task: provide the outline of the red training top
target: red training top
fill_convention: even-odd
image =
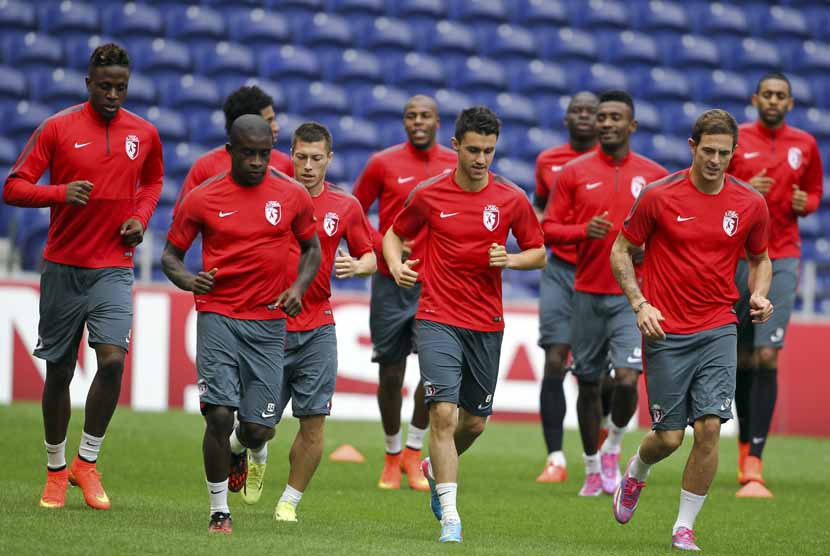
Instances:
[[[220,173],[230,171],[231,163],[230,155],[227,151],[224,144],[206,153],[197,159],[188,173],[180,189],[173,212],[174,216],[183,199],[189,192],[209,178]],[[289,156],[273,148],[268,165],[288,176],[293,176],[293,165]]]
[[[685,334],[698,332],[737,322],[733,307],[739,296],[734,279],[738,259],[747,251],[758,255],[767,249],[769,215],[762,196],[749,185],[731,176],[726,176],[722,190],[716,195],[703,194],[691,182],[687,169],[650,185],[643,191],[620,232],[633,244],[646,246],[643,268],[643,293],[652,305],[660,310],[665,320],[661,326],[666,333]]]
[[[598,144],[586,151],[575,151],[569,143],[552,147],[541,152],[538,156],[536,162],[536,184],[534,204],[541,209],[544,210],[550,197],[556,178],[563,168],[565,164],[587,153],[599,149]],[[577,256],[577,244],[573,243],[552,245],[550,249],[553,254],[571,264],[576,264]]]
[[[168,233],[168,242],[186,252],[198,234],[202,234],[203,270],[218,269],[213,290],[207,294],[194,296],[197,310],[216,313],[240,320],[273,320],[287,317],[281,309],[273,305],[281,293],[290,286],[288,270],[284,262],[295,241],[306,241],[315,234],[314,206],[305,188],[283,173],[270,168],[263,181],[256,186],[240,186],[228,172],[217,175],[202,184],[184,198]]]
[[[312,198],[315,218],[317,222],[317,233],[320,241],[322,258],[318,273],[302,298],[303,309],[297,317],[287,319],[287,331],[302,331],[311,330],[327,324],[335,324],[330,303],[332,269],[341,238],[346,239],[350,256],[358,258],[373,250],[372,229],[358,201],[342,189],[326,182],[323,191],[317,196]],[[290,283],[296,279],[298,266],[301,252],[298,244],[294,242],[285,263]]]
[[[394,233],[405,238],[413,237],[428,226],[425,244],[426,258],[433,263],[421,270],[422,287],[416,319],[427,320],[479,331],[499,331],[504,329],[502,299],[502,268],[489,267],[489,249],[493,243],[504,245],[511,230],[522,250],[543,246],[543,238],[538,220],[526,195],[520,188],[502,177],[491,173],[488,184],[478,192],[463,191],[454,179],[454,172],[447,171],[425,182],[414,190],[393,224]]]
[[[553,243],[570,243],[579,242],[574,286],[575,290],[596,294],[622,294],[610,267],[610,252],[620,227],[642,189],[648,184],[667,175],[667,171],[654,161],[630,151],[622,161],[616,161],[600,149],[585,155],[566,165],[557,178],[551,199],[548,204],[543,221],[543,228],[546,241]],[[605,239],[587,239],[586,225],[592,217],[600,215],[607,210],[609,214],[605,218],[613,224]]]
[[[818,210],[822,194],[822,162],[815,138],[806,132],[784,124],[778,129],[770,129],[759,122],[741,124],[739,129],[738,146],[727,171],[742,180],[748,181],[766,168],[765,175],[776,180],[765,196],[770,216],[769,254],[772,259],[801,256],[801,243],[797,218]],[[797,185],[809,195],[804,213],[795,213],[792,208],[793,185]]]
[[[403,206],[406,199],[416,185],[448,169],[455,169],[457,158],[456,152],[438,144],[425,151],[418,149],[407,141],[374,154],[355,183],[352,193],[360,202],[366,213],[377,199],[379,203],[379,221],[378,230],[374,234],[375,251],[378,261],[378,271],[387,276],[391,275],[382,253],[382,238]],[[410,239],[415,240],[412,252],[408,258],[424,261],[420,254],[423,250],[420,246],[424,239],[422,234]]]
[[[124,245],[119,230],[128,218],[138,218],[145,230],[160,196],[163,178],[163,160],[161,142],[156,128],[149,122],[122,108],[108,122],[87,102],[66,109],[45,120],[34,132],[7,178],[3,192],[3,200],[10,205],[29,207],[51,207],[51,219],[43,258],[52,262],[87,268],[132,267],[134,248]],[[67,183],[86,179],[94,185],[86,206],[66,204]],[[47,169],[53,185],[41,186],[35,185]]]

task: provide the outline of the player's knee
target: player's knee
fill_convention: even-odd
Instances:
[[[244,422],[240,422],[238,431],[238,435],[243,445],[250,448],[256,448],[269,441],[275,434],[275,429],[270,427],[254,423]]]
[[[769,346],[758,348],[756,357],[758,368],[767,369],[777,368],[778,350],[777,348]]]
[[[685,432],[684,430],[667,430],[665,431],[656,431],[656,435],[665,451],[671,453],[677,450],[682,444]]]
[[[435,402],[430,405],[430,423],[432,430],[439,432],[454,431],[457,423],[457,409],[453,404],[442,402]]]
[[[636,388],[639,376],[638,372],[632,369],[625,369],[621,368],[615,370],[615,377],[614,379],[616,387],[631,388]]]
[[[402,370],[395,367],[391,367],[380,371],[379,376],[379,391],[384,392],[392,392],[399,395],[403,385],[405,372]]]
[[[74,376],[75,368],[75,362],[67,359],[60,362],[47,364],[47,369],[46,382],[47,386],[62,389],[68,388]]]
[[[465,419],[463,425],[463,429],[466,434],[470,436],[477,437],[481,435],[484,431],[486,426],[486,418],[480,417],[470,417]]]
[[[578,383],[578,393],[579,397],[587,400],[590,399],[597,399],[600,397],[601,387],[600,382],[587,380],[579,378]]]
[[[752,350],[739,349],[738,353],[737,364],[739,369],[751,369],[754,365],[754,359]]]
[[[545,357],[544,374],[545,378],[551,377],[556,378],[563,378],[566,372],[567,352],[567,347],[563,346],[551,346],[545,349]]]
[[[299,433],[304,443],[308,445],[322,445],[323,439],[323,433],[325,420],[324,416],[313,416],[309,417],[301,417]]]
[[[234,413],[232,409],[224,406],[209,405],[205,410],[204,415],[208,432],[212,435],[228,437],[231,433],[234,425]]]

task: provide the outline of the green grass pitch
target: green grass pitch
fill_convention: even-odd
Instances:
[[[245,506],[238,495],[230,495],[235,531],[229,539],[207,535],[208,503],[201,462],[202,418],[179,412],[156,414],[117,410],[104,444],[99,469],[114,507],[110,512],[97,512],[85,507],[79,489],[70,488],[64,510],[45,510],[36,506],[46,474],[40,408],[34,403],[0,407],[2,470],[0,474],[0,506],[4,518],[0,554],[247,554],[289,555],[338,554],[379,555],[453,553],[475,554],[616,555],[670,554],[670,534],[678,506],[680,476],[691,438],[678,453],[654,468],[633,521],[622,527],[613,520],[610,497],[580,499],[576,495],[584,475],[578,436],[569,430],[565,439],[571,479],[563,485],[543,485],[533,482],[544,461],[544,448],[538,424],[493,423],[461,461],[459,507],[464,525],[464,544],[445,547],[437,543],[439,527],[428,507],[428,494],[407,490],[387,492],[376,489],[384,449],[379,423],[329,421],[324,459],[299,508],[300,524],[276,524],[271,515],[287,475],[287,452],[297,427],[294,419],[286,419],[271,445],[263,499],[257,506]],[[733,438],[722,442],[720,470],[695,527],[704,554],[830,555],[830,440],[774,437],[767,447],[765,476],[776,497],[772,500],[741,500],[734,498],[736,450]],[[326,455],[342,443],[353,443],[368,459],[364,464],[330,463]],[[75,410],[68,440],[68,460],[76,454],[83,414]],[[626,436],[623,458],[629,457],[643,432]]]

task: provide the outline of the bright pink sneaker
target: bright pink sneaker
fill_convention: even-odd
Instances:
[[[701,549],[696,545],[694,531],[685,527],[680,527],[672,534],[672,548],[674,548],[686,551],[701,551]]]
[[[613,501],[613,506],[615,518],[619,523],[624,524],[630,521],[637,507],[640,495],[642,490],[645,486],[645,482],[638,480],[630,476],[630,469],[634,458],[632,458],[627,465],[626,471],[614,494]]]
[[[601,453],[600,456],[601,463],[602,489],[606,494],[613,495],[621,479],[619,468],[619,453],[614,454],[608,453]]]
[[[582,497],[595,497],[600,495],[602,491],[602,481],[600,473],[588,473],[585,478],[585,482],[579,492],[578,495]]]

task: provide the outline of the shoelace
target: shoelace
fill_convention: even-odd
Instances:
[[[695,545],[695,541],[694,532],[687,528],[681,528],[677,533],[680,540],[687,544]]]
[[[635,479],[628,477],[624,483],[623,494],[621,502],[621,505],[628,509],[633,509],[636,503],[639,492],[643,489],[646,484]]]

